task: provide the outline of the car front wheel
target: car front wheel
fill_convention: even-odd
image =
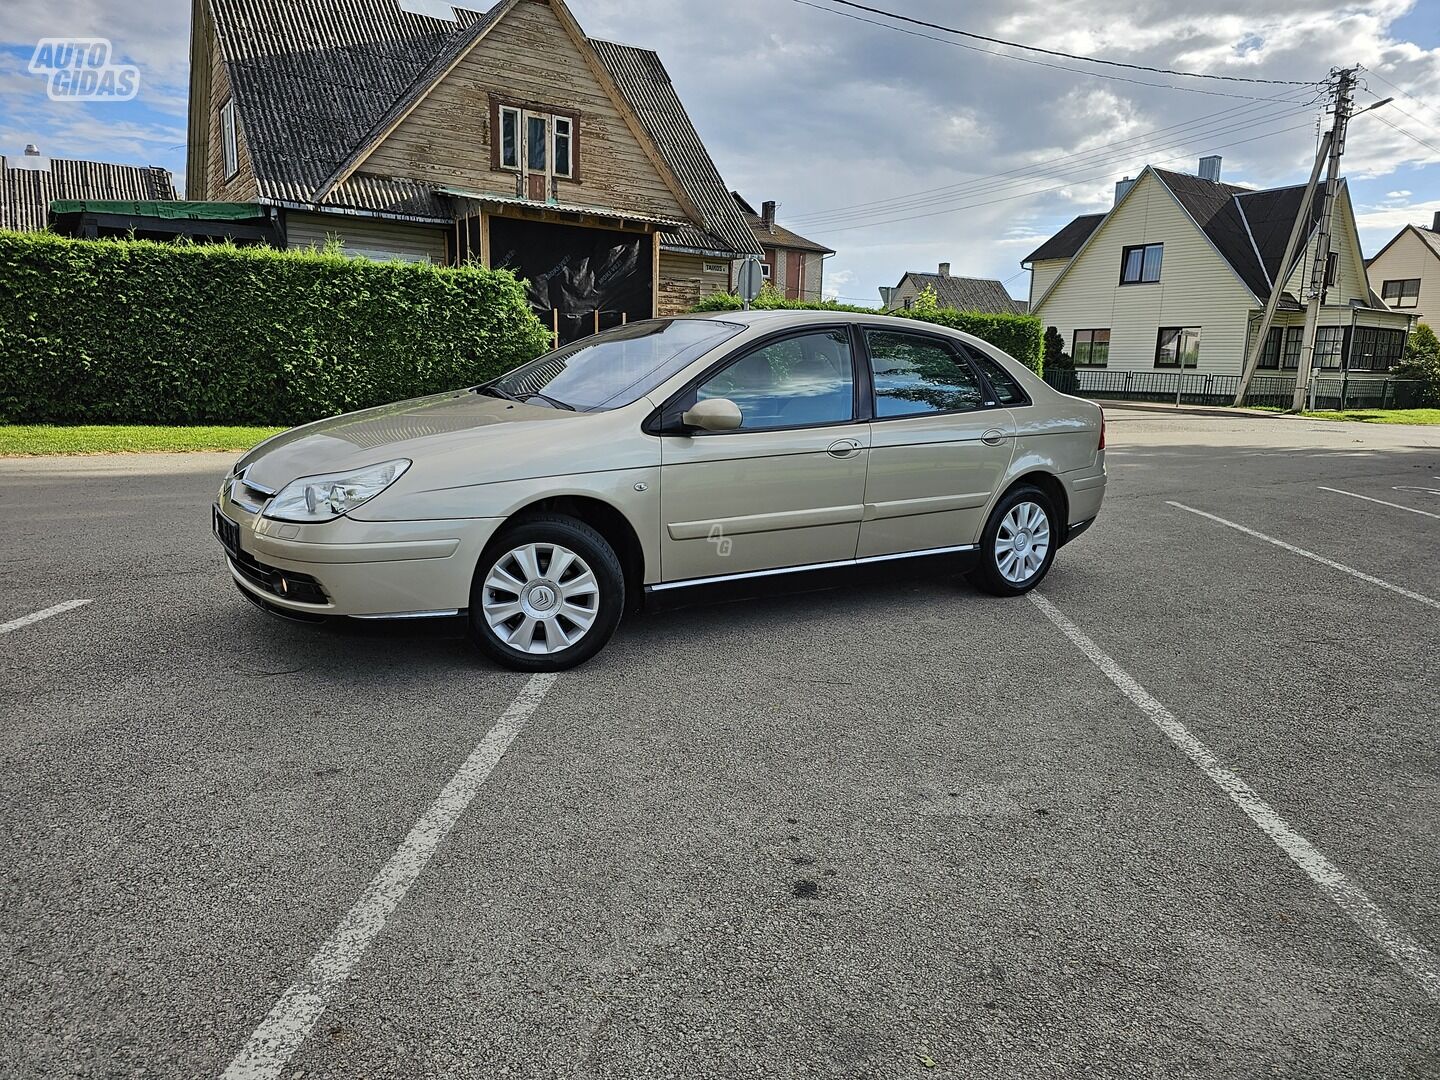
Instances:
[[[472,634],[481,650],[502,665],[518,671],[560,671],[582,664],[605,646],[619,622],[625,597],[624,573],[618,558],[605,538],[583,522],[564,516],[534,517],[506,528],[489,546],[479,564],[472,589],[469,616]]]
[[[1018,596],[1035,588],[1046,575],[1053,560],[1059,537],[1059,527],[1050,498],[1040,488],[1025,485],[1008,492],[995,507],[982,534],[978,566],[971,572],[971,580],[983,591],[1000,596]]]

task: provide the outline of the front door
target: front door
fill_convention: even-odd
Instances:
[[[666,410],[669,417],[705,398],[727,398],[740,407],[742,427],[733,431],[674,434],[662,438],[662,574],[668,582],[854,559],[862,515],[869,441],[868,425],[856,421],[855,368],[848,331],[844,327],[811,329],[749,348]]]
[[[1015,420],[1009,410],[990,399],[972,363],[948,340],[937,335],[869,327],[864,330],[874,381],[874,419],[871,425],[871,458],[865,495],[866,511],[858,548],[860,557],[945,548],[977,543],[987,507],[1008,469],[1014,449]]]

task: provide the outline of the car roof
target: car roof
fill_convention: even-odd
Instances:
[[[725,321],[764,331],[772,331],[788,326],[802,327],[807,325],[845,323],[881,326],[894,329],[933,333],[959,340],[976,347],[982,352],[991,353],[1002,350],[974,335],[939,324],[878,311],[872,313],[827,309],[754,309],[747,311],[728,311],[697,313],[678,317]]]

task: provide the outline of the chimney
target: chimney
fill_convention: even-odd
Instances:
[[[1440,233],[1440,211],[1436,211],[1433,217],[1431,231]]]
[[[761,213],[762,224],[767,231],[773,232],[776,219],[777,203],[773,199],[762,203],[762,215]]]
[[[1115,189],[1114,203],[1118,204],[1128,191],[1134,182],[1134,178],[1127,176],[1121,180],[1116,182]]]
[[[36,157],[40,156],[40,151],[37,145],[33,143],[28,143],[24,149],[24,155],[30,157]]]
[[[1214,183],[1220,183],[1222,157],[1218,155],[1202,157],[1199,161],[1199,177]]]
[[[940,276],[945,277],[950,277],[951,265],[949,262],[942,262],[938,264],[938,271]]]

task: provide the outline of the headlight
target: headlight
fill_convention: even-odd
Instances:
[[[283,488],[269,503],[262,514],[266,518],[288,521],[313,523],[333,520],[375,497],[388,487],[407,470],[412,462],[403,459],[386,462],[349,472],[299,478]]]

